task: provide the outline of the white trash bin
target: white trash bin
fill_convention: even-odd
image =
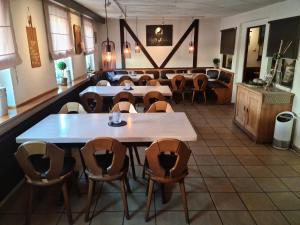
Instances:
[[[6,88],[2,87],[0,87],[0,116],[6,115],[8,114],[8,110],[7,99]]]
[[[277,149],[285,150],[289,149],[291,140],[292,138],[292,134],[294,121],[296,117],[295,117],[294,113],[286,111],[287,112],[282,112],[277,115],[276,118],[274,133],[273,142],[273,147]]]

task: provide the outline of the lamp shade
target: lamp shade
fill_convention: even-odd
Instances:
[[[191,55],[194,51],[194,45],[192,41],[189,43],[189,45],[188,50]]]
[[[140,53],[141,50],[139,45],[140,44],[136,43],[135,48],[135,53]]]
[[[102,41],[101,49],[102,63],[102,67],[104,71],[107,70],[112,70],[116,68],[116,57],[115,46],[114,42],[108,40],[103,42]]]
[[[130,43],[126,41],[124,44],[123,49],[124,57],[127,58],[131,58],[131,47]]]

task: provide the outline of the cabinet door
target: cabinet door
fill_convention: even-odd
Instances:
[[[243,88],[238,87],[237,92],[237,97],[235,109],[235,120],[241,124],[242,125],[244,125],[245,121],[245,117],[246,113],[245,113],[247,102],[247,95],[248,91]]]
[[[254,93],[249,93],[248,98],[248,103],[246,109],[247,112],[245,118],[245,128],[251,133],[255,136],[257,135],[257,131],[259,123],[260,118],[261,104],[262,99],[261,98],[259,95],[255,95]]]

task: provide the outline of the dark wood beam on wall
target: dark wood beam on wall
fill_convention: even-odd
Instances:
[[[73,0],[55,0],[55,2],[59,3],[78,12],[85,15],[90,17],[96,21],[104,24],[105,23],[105,19],[91,10],[87,8],[79,3]]]
[[[196,68],[197,66],[198,49],[198,42],[199,26],[199,20],[197,20],[199,19],[195,20],[194,31],[194,45],[193,60],[193,67]]]
[[[164,68],[169,61],[173,56],[179,48],[190,33],[196,26],[197,24],[199,27],[199,20],[197,19],[195,19],[186,31],[182,36],[175,46],[174,46],[172,50],[163,62],[160,67],[160,68]],[[195,59],[195,50],[194,52],[193,63]],[[194,43],[195,45],[197,44],[198,46],[198,43]],[[198,36],[198,31],[197,34]],[[195,33],[196,35],[196,32]],[[197,57],[196,58],[197,60]]]
[[[123,51],[124,41],[124,25],[121,19],[120,22],[120,43],[121,59],[122,69],[125,69],[126,67],[126,63],[125,56]]]
[[[134,40],[139,45],[142,52],[143,52],[146,57],[150,62],[154,68],[158,68],[158,66],[148,52],[138,38],[132,30],[128,24],[124,19],[120,19],[120,25],[126,28],[126,29],[131,36]],[[122,38],[122,35],[121,36]]]

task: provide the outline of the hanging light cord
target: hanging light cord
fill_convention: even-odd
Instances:
[[[108,24],[107,11],[107,0],[105,0],[105,13],[106,19],[105,20],[106,26],[107,38],[107,42],[109,42],[108,35]]]

